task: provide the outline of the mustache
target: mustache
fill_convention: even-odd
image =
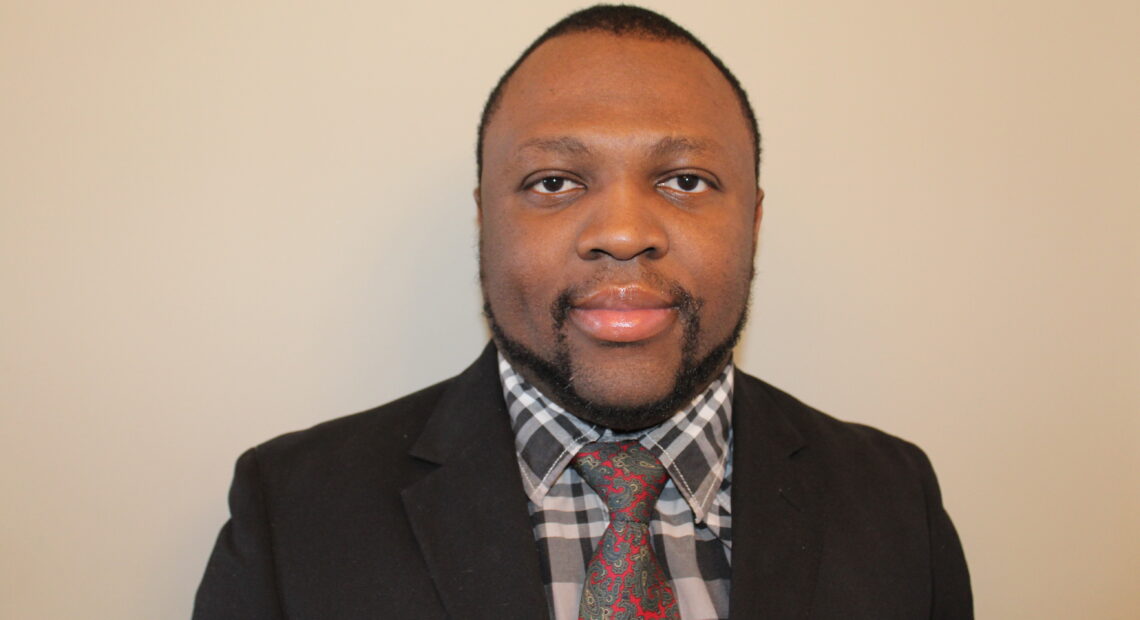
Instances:
[[[651,271],[643,271],[635,279],[624,278],[618,279],[603,273],[590,281],[569,286],[562,290],[550,305],[550,313],[553,319],[555,331],[560,332],[577,300],[586,298],[599,289],[611,286],[627,286],[633,283],[649,289],[668,301],[670,305],[676,308],[687,332],[697,333],[699,329],[699,311],[703,305],[703,300],[699,299],[679,283]]]

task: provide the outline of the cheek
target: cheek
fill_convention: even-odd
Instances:
[[[715,230],[720,232],[709,235],[703,234],[691,240],[695,251],[690,254],[693,258],[696,290],[692,292],[704,302],[705,327],[719,337],[734,327],[747,300],[750,290],[755,246],[753,241],[751,223],[735,222],[723,227],[707,227],[704,231]]]
[[[499,218],[485,217],[480,231],[481,267],[484,291],[496,314],[504,319],[509,317],[512,323],[526,323],[535,321],[535,315],[546,311],[550,303],[552,284],[546,281],[559,272],[541,252],[550,251],[549,244],[545,244],[532,232],[528,232],[516,224]]]

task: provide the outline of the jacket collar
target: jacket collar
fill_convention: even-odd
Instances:
[[[788,401],[776,398],[773,388],[756,379],[738,371],[734,399],[733,529],[734,539],[732,563],[733,577],[730,612],[732,618],[790,618],[807,617],[816,580],[821,548],[820,516],[814,500],[824,491],[797,462],[807,449],[805,440],[789,420]]]

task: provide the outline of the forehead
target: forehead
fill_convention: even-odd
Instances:
[[[556,138],[569,135],[577,138],[656,142],[662,138],[677,138],[740,152],[750,161],[751,136],[737,96],[725,78],[705,55],[687,43],[599,33],[577,33],[557,37],[542,44],[523,62],[507,83],[499,105],[486,130],[485,156],[488,167],[516,152],[521,146],[538,138]]]

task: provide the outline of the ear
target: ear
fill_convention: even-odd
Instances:
[[[753,240],[755,245],[758,239],[763,213],[763,201],[765,194],[763,190],[758,187],[756,197],[754,217],[754,223]]]

